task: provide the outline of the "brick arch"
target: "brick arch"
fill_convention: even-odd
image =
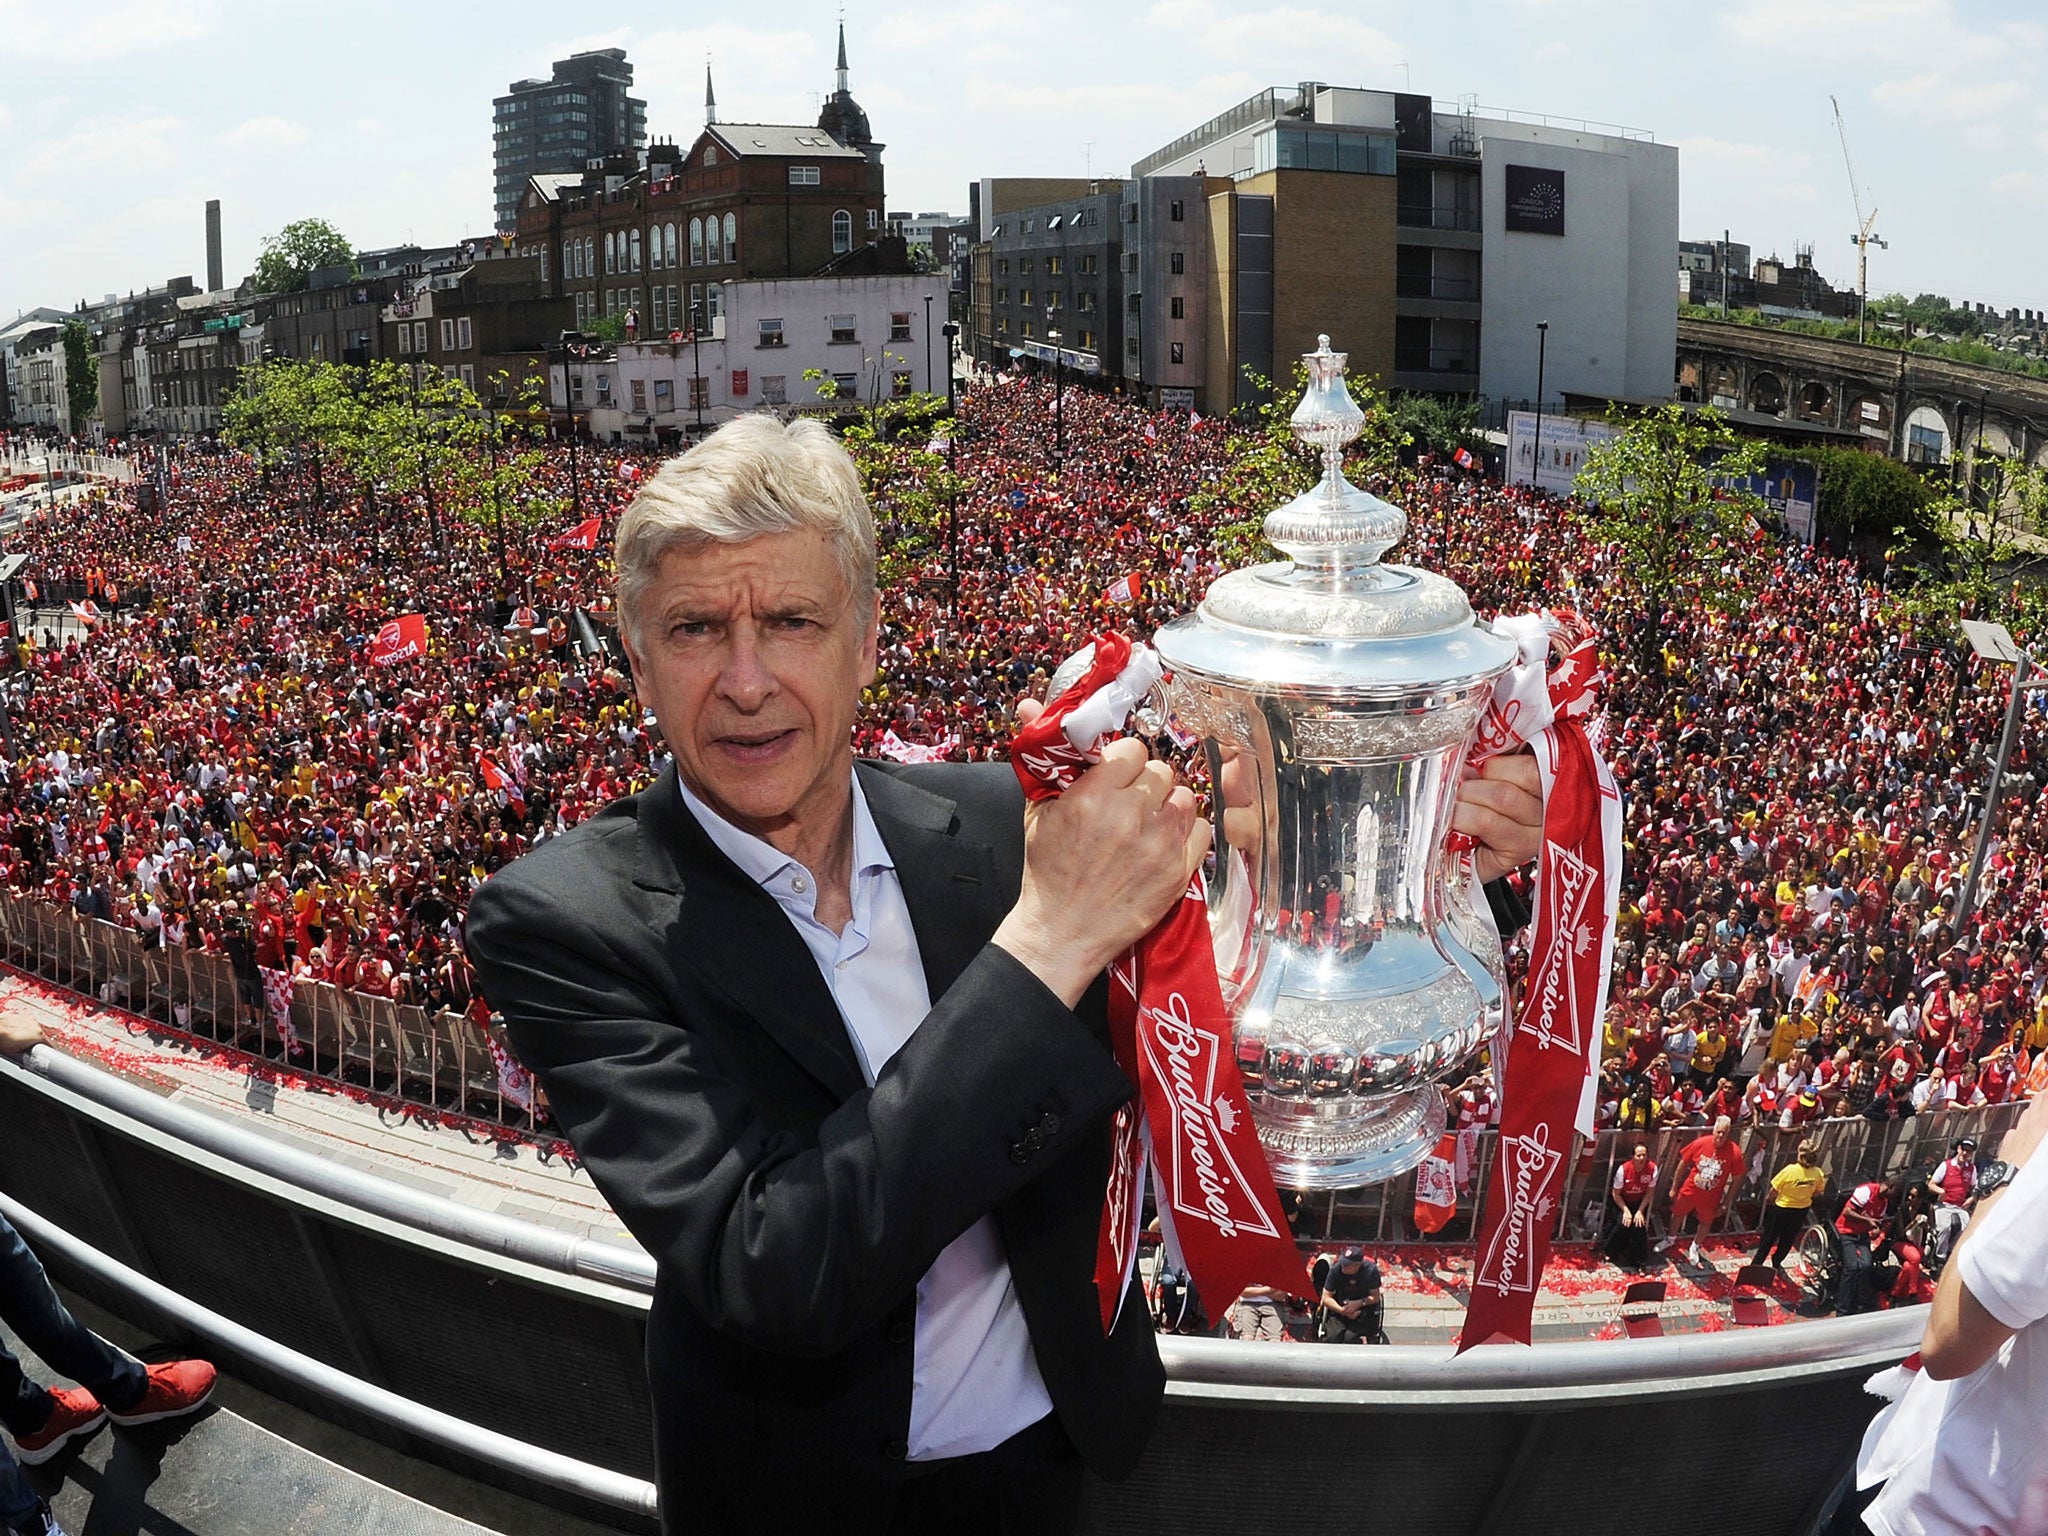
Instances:
[[[1799,420],[1829,424],[1834,422],[1839,393],[1833,380],[1813,378],[1800,383],[1792,393],[1789,404],[1789,412]]]
[[[1778,373],[1767,369],[1756,371],[1750,378],[1747,399],[1748,408],[1763,414],[1775,416],[1782,415],[1786,410],[1789,394],[1784,377]]]

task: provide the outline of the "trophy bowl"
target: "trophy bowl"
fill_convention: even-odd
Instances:
[[[1432,1150],[1446,1123],[1440,1079],[1465,1069],[1504,1022],[1506,994],[1498,938],[1474,910],[1444,842],[1467,751],[1517,646],[1476,619],[1462,590],[1441,575],[1379,561],[1406,533],[1405,513],[1344,479],[1341,456],[1364,422],[1344,383],[1344,358],[1323,336],[1307,359],[1310,385],[1291,422],[1298,439],[1322,453],[1319,485],[1266,517],[1266,538],[1291,558],[1222,575],[1195,612],[1161,628],[1154,643],[1170,674],[1166,702],[1183,729],[1200,734],[1210,770],[1217,828],[1208,895],[1218,970],[1257,1127],[1277,1184],[1306,1190],[1378,1183],[1414,1168]],[[1222,812],[1227,782],[1231,803],[1253,831],[1226,842]]]

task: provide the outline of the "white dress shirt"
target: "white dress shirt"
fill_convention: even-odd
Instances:
[[[986,1215],[942,1251],[917,1286],[909,1460],[933,1460],[989,1450],[1052,1412],[995,1223]],[[931,1005],[917,940],[893,861],[873,821],[856,775],[853,784],[852,917],[837,935],[816,918],[816,880],[811,870],[766,842],[729,824],[679,780],[686,806],[719,850],[774,898],[811,952],[841,1014],[868,1085],[921,1024]]]

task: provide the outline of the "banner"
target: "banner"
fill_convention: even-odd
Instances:
[[[1541,418],[1542,452],[1535,453],[1536,412],[1528,411],[1508,412],[1506,482],[1523,485],[1531,483],[1534,457],[1533,480],[1539,488],[1561,495],[1572,493],[1577,475],[1593,446],[1619,434],[1604,422],[1545,413]]]
[[[400,661],[424,655],[428,643],[424,615],[416,613],[402,616],[383,625],[373,640],[370,651],[370,660],[375,666],[390,666]]]
[[[568,549],[593,550],[596,546],[600,529],[600,518],[593,516],[584,520],[571,529],[547,540],[547,548],[556,551]]]
[[[1105,594],[1109,601],[1125,605],[1131,605],[1138,601],[1142,595],[1142,578],[1139,572],[1130,572],[1120,577],[1110,585]]]
[[[946,761],[958,742],[957,735],[950,735],[939,742],[927,745],[907,742],[900,738],[892,728],[886,731],[879,746],[882,755],[894,761],[905,763],[930,763]]]

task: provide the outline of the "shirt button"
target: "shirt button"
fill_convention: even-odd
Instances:
[[[808,890],[808,882],[800,875],[792,878],[791,887],[794,892],[802,894]]]
[[[886,1458],[892,1461],[902,1461],[907,1457],[908,1449],[907,1441],[899,1440],[886,1441],[883,1447],[883,1453]]]

